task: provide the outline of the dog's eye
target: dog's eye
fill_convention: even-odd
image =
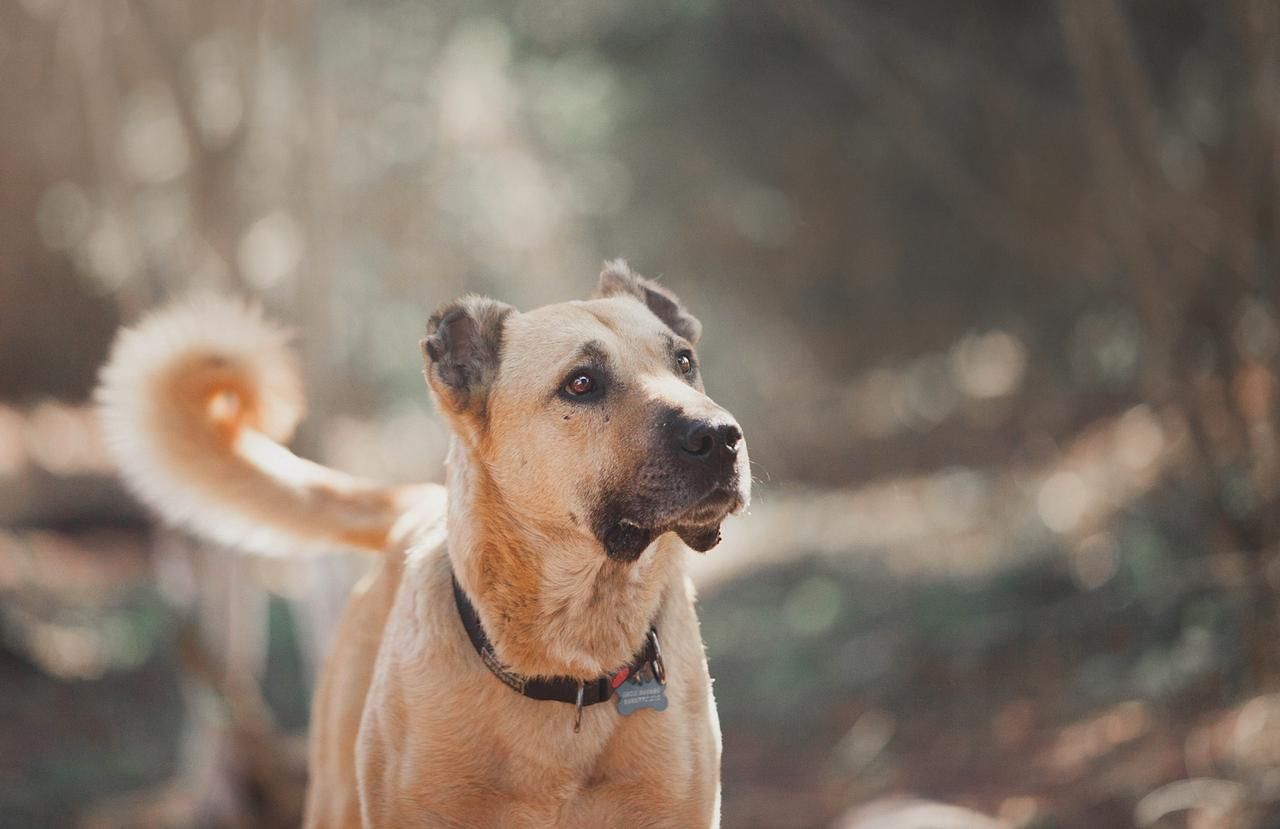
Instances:
[[[688,376],[693,372],[694,365],[691,356],[688,352],[682,352],[676,356],[676,364],[681,374]]]
[[[584,373],[580,373],[573,376],[565,386],[565,391],[571,395],[580,396],[588,394],[594,390],[595,386],[595,382],[590,375]]]

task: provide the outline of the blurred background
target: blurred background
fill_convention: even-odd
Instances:
[[[602,260],[620,255],[677,291],[707,327],[701,350],[709,391],[743,422],[760,482],[751,515],[730,522],[723,546],[694,562],[724,736],[725,827],[1280,827],[1280,468],[1276,380],[1280,357],[1280,10],[1273,0],[845,0],[518,0],[514,1],[4,0],[0,5],[0,698],[0,824],[16,827],[280,827],[297,825],[309,689],[346,591],[362,564],[341,555],[287,562],[230,554],[156,527],[119,486],[97,442],[87,400],[115,329],[165,301],[201,289],[254,297],[296,330],[313,410],[295,444],[302,454],[376,479],[439,480],[447,436],[424,392],[416,343],[431,307],[468,290],[527,307],[588,295]]]

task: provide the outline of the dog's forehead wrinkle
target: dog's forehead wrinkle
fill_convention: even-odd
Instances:
[[[605,316],[596,308],[584,303],[581,307],[589,314],[595,318],[599,323],[612,330],[616,330],[615,326],[612,321]]]
[[[611,297],[582,301],[574,304],[581,308],[614,333],[632,340],[640,340],[648,342],[662,342],[670,336],[670,330],[643,302],[633,297],[620,295]]]

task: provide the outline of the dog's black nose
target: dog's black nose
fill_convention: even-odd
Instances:
[[[722,453],[735,454],[742,435],[737,426],[733,424],[715,424],[705,421],[692,421],[678,436],[679,447],[686,455],[696,458],[707,458]]]

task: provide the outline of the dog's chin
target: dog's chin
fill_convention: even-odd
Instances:
[[[614,560],[629,562],[635,561],[659,535],[669,531],[675,532],[687,546],[698,552],[708,552],[721,541],[720,526],[726,517],[741,510],[745,503],[740,493],[726,488],[718,488],[692,505],[669,518],[652,526],[645,526],[627,519],[620,519],[605,531],[602,541],[607,555]]]
[[[696,526],[682,526],[675,528],[675,531],[687,546],[700,553],[707,552],[719,544],[721,539],[720,524],[716,523],[712,525]]]

